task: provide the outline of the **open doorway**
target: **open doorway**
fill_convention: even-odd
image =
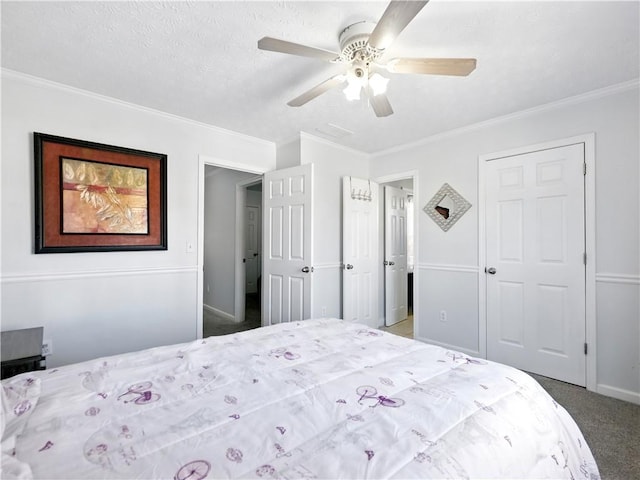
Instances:
[[[386,181],[380,184],[383,190],[382,226],[384,225],[383,259],[384,269],[384,308],[385,316],[384,329],[396,334],[410,338],[414,338],[414,270],[415,261],[414,246],[415,241],[414,228],[415,214],[414,203],[414,176]]]
[[[261,243],[262,177],[252,173],[210,165],[204,165],[203,209],[204,213],[203,230],[202,336],[222,335],[261,327],[260,289],[261,285]]]
[[[262,278],[262,179],[258,181],[239,188],[244,190],[246,203],[244,209],[244,217],[242,223],[244,227],[244,252],[243,260],[245,277],[244,282],[244,321],[248,328],[255,328],[262,325],[261,310]]]

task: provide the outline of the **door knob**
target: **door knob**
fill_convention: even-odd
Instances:
[[[345,269],[350,270],[354,268],[352,264],[346,264],[345,267]]]
[[[485,273],[491,274],[492,275],[496,274],[496,269],[493,267],[487,267],[489,268],[485,268]]]
[[[384,264],[386,266],[391,266],[395,265],[395,262],[391,261],[386,261],[385,259]]]
[[[306,266],[302,268],[302,272],[305,273],[309,273],[314,271],[314,269],[315,268]]]

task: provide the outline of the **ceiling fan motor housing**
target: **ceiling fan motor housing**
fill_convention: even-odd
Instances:
[[[356,62],[360,62],[366,65],[372,62],[380,56],[382,52],[371,47],[368,43],[369,36],[377,24],[364,21],[347,26],[339,35],[339,41],[341,52],[341,60],[347,63]]]

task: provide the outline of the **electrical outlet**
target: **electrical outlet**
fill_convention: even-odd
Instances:
[[[321,309],[321,315],[322,317],[326,317],[327,313],[327,307],[325,306],[324,305]]]
[[[445,310],[441,310],[440,313],[439,317],[441,322],[446,322],[447,320],[447,312]]]
[[[48,339],[50,340],[44,340],[43,344],[42,345],[42,356],[47,356],[52,354],[53,352],[52,340]]]

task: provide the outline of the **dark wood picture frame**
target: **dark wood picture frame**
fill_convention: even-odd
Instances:
[[[167,250],[167,155],[34,132],[35,214],[35,253],[62,253],[153,250]]]

